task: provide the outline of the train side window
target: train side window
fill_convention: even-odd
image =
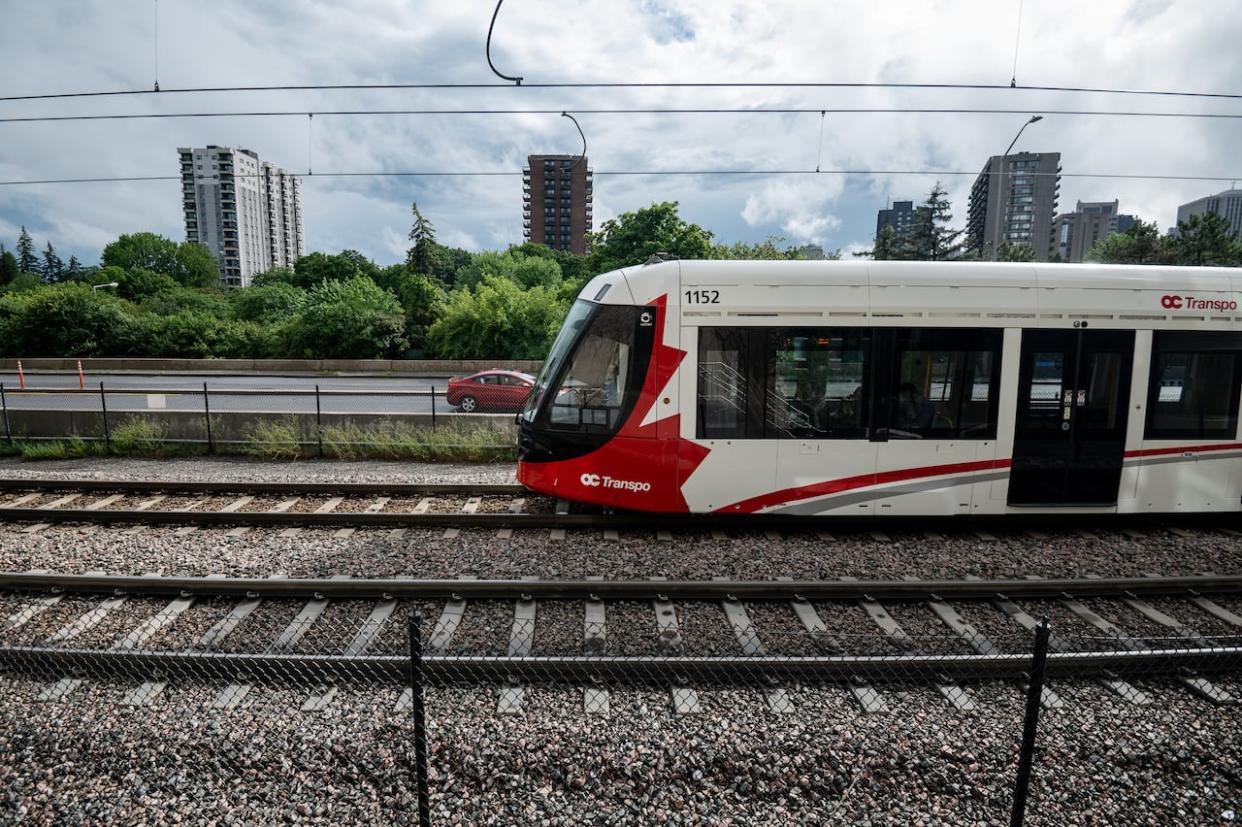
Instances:
[[[747,436],[748,386],[747,377],[749,331],[745,328],[700,327],[699,332],[697,414],[697,436],[702,439],[721,438],[739,438]]]
[[[768,365],[764,404],[764,434],[769,438],[862,439],[868,437],[867,397],[864,389],[870,341],[867,331],[851,328],[775,328],[768,331],[767,351]]]
[[[1157,332],[1154,338],[1145,438],[1233,439],[1236,435],[1240,385],[1242,381],[1242,338],[1238,334],[1216,333]]]
[[[997,426],[1001,332],[989,330],[899,329],[895,332],[894,365],[887,402],[889,439],[990,439],[995,437]]]

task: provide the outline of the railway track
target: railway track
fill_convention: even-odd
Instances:
[[[1069,620],[1055,624],[1047,668],[1050,677],[1092,680],[1135,703],[1145,703],[1145,693],[1130,681],[1160,676],[1216,704],[1237,700],[1216,682],[1242,674],[1242,575],[1055,580],[819,581],[643,581],[259,579],[106,576],[23,572],[1,574],[0,670],[46,681],[42,700],[58,701],[87,679],[126,684],[131,704],[149,703],[169,685],[225,685],[210,704],[229,709],[257,685],[302,686],[310,693],[304,709],[321,709],[330,686],[407,683],[411,669],[404,607],[423,609],[423,674],[434,684],[496,684],[498,713],[520,710],[530,684],[583,686],[585,709],[606,708],[608,687],[618,683],[666,687],[676,712],[696,712],[698,692],[724,686],[755,687],[775,712],[790,704],[787,688],[808,683],[846,686],[866,711],[883,712],[889,687],[913,684],[933,685],[956,707],[974,704],[964,686],[981,682],[1023,682],[1030,663],[1030,631],[1041,614],[1058,613]],[[492,638],[475,634],[491,617]],[[1062,703],[1050,690],[1044,703]],[[550,613],[547,632],[537,619]],[[179,624],[194,631],[178,637]]]
[[[413,528],[474,529],[550,529],[557,533],[572,529],[715,532],[769,530],[823,530],[825,526],[877,528],[875,517],[823,517],[768,514],[651,514],[577,510],[572,504],[533,494],[516,484],[342,483],[297,483],[140,480],[0,479],[0,523],[22,524],[32,533],[56,524],[181,526],[188,531],[198,526],[253,527]],[[992,539],[991,530],[1008,531],[1044,525],[1046,517],[884,517],[884,526],[904,530],[967,524],[980,539]],[[1236,514],[1204,515],[1120,515],[1107,518],[1113,526],[1139,526],[1183,523],[1199,528],[1216,528],[1238,537]],[[1066,528],[1099,526],[1099,515],[1057,515],[1058,526]],[[886,535],[870,531],[879,540]]]

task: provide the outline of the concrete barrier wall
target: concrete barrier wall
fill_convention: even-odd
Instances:
[[[405,375],[462,376],[489,369],[516,370],[534,374],[542,362],[535,360],[302,360],[280,359],[139,359],[97,358],[80,360],[85,372],[267,374],[318,374],[363,373]],[[20,359],[26,372],[76,372],[78,359],[69,358],[24,358]],[[0,371],[16,371],[18,358],[0,358]]]
[[[76,436],[85,439],[103,439],[105,435],[104,419],[101,411],[79,410],[40,410],[10,409],[8,413],[9,426],[14,438],[66,438]],[[316,440],[316,414],[309,413],[249,412],[227,411],[211,414],[212,440],[220,444],[245,442],[260,423],[295,423],[301,432],[303,442],[313,445]],[[157,424],[163,428],[168,440],[207,442],[207,424],[203,413],[194,411],[149,410],[108,413],[108,424],[114,430],[126,421],[139,419]],[[320,420],[324,428],[341,427],[357,427],[364,430],[381,428],[391,423],[407,426],[432,427],[431,413],[397,414],[344,413],[323,413]],[[516,427],[514,414],[438,415],[436,425],[441,428],[487,423],[516,439]]]

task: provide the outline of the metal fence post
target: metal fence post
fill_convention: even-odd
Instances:
[[[424,689],[423,658],[421,637],[422,615],[419,609],[414,608],[408,611],[408,628],[411,669],[411,705],[414,721],[415,770],[417,791],[418,824],[422,827],[431,827],[430,813],[427,742]]]
[[[10,445],[14,442],[11,432],[10,422],[4,383],[0,382],[0,405],[3,409],[3,414],[6,438]]]
[[[208,387],[206,381],[203,384],[203,394],[206,430],[208,453],[214,455],[214,444],[211,421]]]
[[[430,385],[431,407],[431,415],[432,429],[436,429],[436,400],[434,384]]]
[[[99,385],[101,401],[101,409],[105,434],[105,445],[107,450],[110,451],[111,445],[110,427],[106,402],[106,394],[104,388],[104,383],[101,381]]]
[[[318,447],[318,454],[321,459],[324,455],[322,433],[321,406],[320,390],[320,386],[316,383],[315,389],[316,425],[316,431]]]
[[[1013,804],[1010,823],[1011,827],[1019,827],[1023,824],[1031,774],[1044,679],[1046,658],[1050,633],[1050,627],[1045,617],[1036,627],[1033,654],[1019,763],[1015,783]]]

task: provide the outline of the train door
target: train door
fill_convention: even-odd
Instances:
[[[1080,506],[1111,506],[1117,504],[1124,452],[1134,344],[1134,331],[1095,331],[1075,330],[1023,330],[1016,419],[1008,504],[1018,506],[1059,505]]]

